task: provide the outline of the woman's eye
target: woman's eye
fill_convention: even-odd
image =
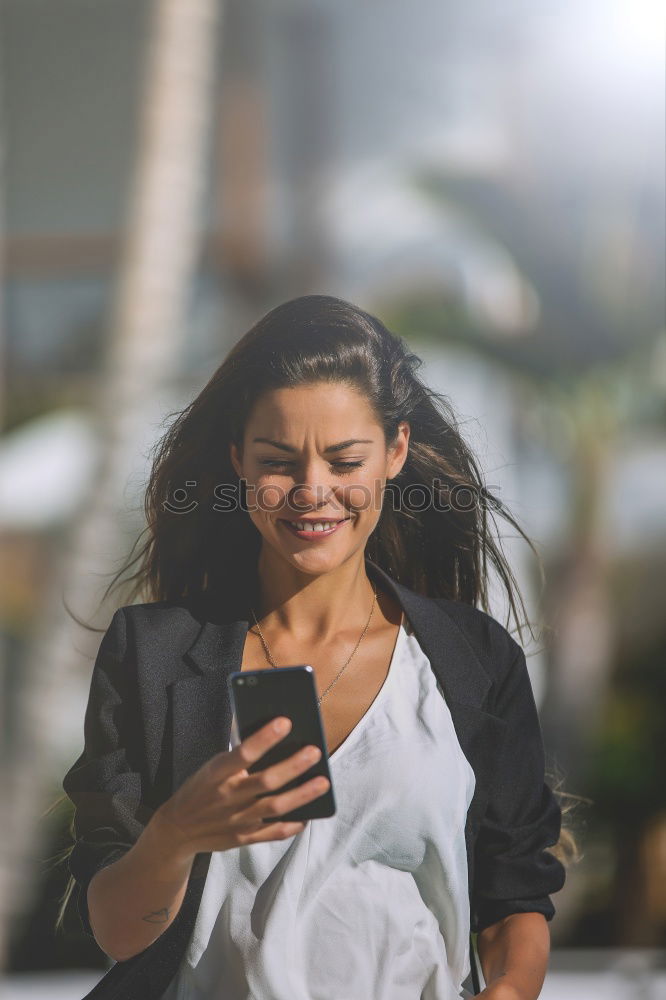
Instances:
[[[331,463],[334,467],[342,471],[355,469],[360,467],[364,464],[362,461],[348,462],[339,461]],[[284,467],[294,464],[285,460],[263,460],[260,464],[270,467]]]

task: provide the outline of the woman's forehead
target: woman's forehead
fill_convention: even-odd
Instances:
[[[272,390],[262,395],[256,402],[248,418],[246,429],[259,433],[258,428],[268,426],[272,432],[279,428],[282,432],[317,433],[322,429],[326,430],[327,436],[334,435],[336,440],[346,437],[359,436],[355,430],[376,422],[372,409],[361,393],[345,386],[324,386],[320,388],[302,387]]]

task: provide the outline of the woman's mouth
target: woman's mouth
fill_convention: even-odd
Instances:
[[[331,536],[352,518],[345,518],[337,522],[326,521],[318,522],[293,522],[282,519],[279,520],[291,534],[309,541],[314,541],[322,538]]]

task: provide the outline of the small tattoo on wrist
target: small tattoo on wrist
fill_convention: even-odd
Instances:
[[[169,911],[167,907],[165,907],[159,910],[151,912],[142,918],[145,921],[153,923],[165,923],[169,918]]]

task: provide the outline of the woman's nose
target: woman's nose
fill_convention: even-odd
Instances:
[[[320,508],[327,503],[331,492],[331,484],[328,478],[328,474],[320,463],[311,463],[301,466],[297,477],[298,481],[291,492],[290,501],[297,505],[296,509],[302,513]]]

